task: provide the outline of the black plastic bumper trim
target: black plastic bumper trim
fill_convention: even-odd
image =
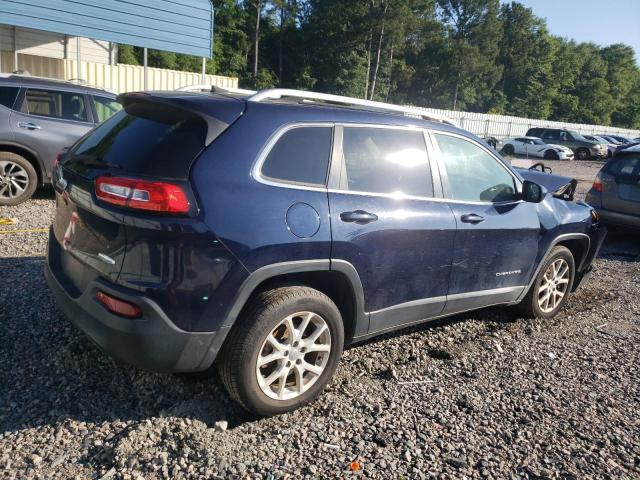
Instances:
[[[125,291],[121,288],[114,288],[105,281],[98,279],[89,283],[79,297],[73,298],[64,288],[48,264],[45,268],[45,276],[56,301],[71,322],[86,334],[98,347],[117,360],[146,370],[176,372],[189,372],[207,370],[213,363],[226,332],[188,332],[180,329],[171,322],[157,304],[140,294]],[[109,313],[95,298],[95,293],[98,289],[139,306],[143,312],[141,319],[128,319]]]

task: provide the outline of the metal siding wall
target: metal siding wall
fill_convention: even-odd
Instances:
[[[156,49],[207,57],[211,57],[212,51],[213,9],[210,0],[102,0],[98,2],[89,0],[0,0],[1,21],[5,24],[54,32]]]
[[[640,130],[628,129],[606,126],[580,124],[523,118],[510,116],[454,111],[438,109],[417,107],[421,110],[431,113],[443,115],[457,121],[462,128],[482,137],[493,136],[500,139],[525,135],[528,129],[532,127],[540,127],[561,128],[578,131],[583,134],[608,134],[619,135],[634,138],[640,136]]]
[[[81,78],[85,79],[88,84],[98,86],[119,93],[144,90],[144,67],[124,64],[111,65],[91,62],[80,62]],[[177,71],[148,67],[148,90],[174,90],[179,87],[188,85],[201,84],[201,73]],[[222,87],[238,88],[238,79],[234,77],[228,77],[213,75],[205,75],[205,83]],[[63,61],[65,75],[61,78],[71,78],[76,76],[76,61],[71,59]]]
[[[65,54],[64,35],[56,33],[17,27],[16,32],[16,41],[19,54],[32,55],[57,59],[63,59]],[[92,62],[109,63],[109,43],[104,41],[81,38],[81,54],[83,60]],[[13,49],[13,26],[0,24],[0,46],[2,50],[9,51]],[[67,51],[68,57],[74,58],[76,54],[76,37],[70,36]],[[10,65],[9,70],[2,68],[4,72],[14,70]]]
[[[133,91],[140,91],[144,89],[144,67],[124,64],[110,65],[104,63],[88,62],[81,62],[81,71],[82,77],[88,83],[118,93]],[[32,75],[60,79],[76,78],[77,73],[75,60],[66,60],[19,54],[19,62],[20,68],[29,71]],[[155,68],[148,68],[148,90],[174,90],[178,87],[203,83],[200,73],[178,71]],[[238,88],[238,78],[213,75],[205,75],[205,83],[221,87]],[[3,51],[1,57],[3,71],[11,71],[13,63],[13,52]]]

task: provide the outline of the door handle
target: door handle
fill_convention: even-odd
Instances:
[[[344,222],[356,223],[361,225],[369,223],[378,220],[378,215],[361,210],[359,210],[350,212],[344,212],[340,214],[340,219]]]
[[[485,218],[481,216],[473,213],[470,214],[466,214],[461,216],[461,221],[465,223],[477,224],[483,222]]]
[[[31,122],[18,122],[18,127],[27,129],[31,130],[35,130],[40,129],[42,128],[38,125]]]

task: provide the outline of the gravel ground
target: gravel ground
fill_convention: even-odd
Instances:
[[[158,479],[175,478],[326,478],[359,475],[374,478],[640,478],[640,296],[640,240],[627,233],[611,234],[596,265],[597,270],[587,286],[572,296],[563,312],[554,321],[525,321],[505,309],[488,309],[393,334],[347,350],[336,377],[319,400],[307,407],[275,418],[255,420],[230,401],[214,373],[186,376],[148,373],[115,363],[87,340],[55,309],[42,275],[47,233],[36,231],[0,235],[0,440],[0,478]],[[14,225],[0,225],[0,230],[26,230],[47,228],[55,206],[47,190],[21,207],[0,208],[0,218],[14,218]],[[600,164],[549,162],[557,173],[571,174],[590,184]],[[227,430],[215,425],[219,421],[229,422]]]

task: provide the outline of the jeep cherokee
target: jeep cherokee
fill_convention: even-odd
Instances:
[[[344,345],[427,320],[494,305],[517,305],[523,315],[552,318],[586,277],[605,234],[590,206],[570,200],[575,181],[539,172],[512,169],[491,147],[449,121],[418,110],[335,96],[287,90],[270,90],[251,95],[230,93],[132,93],[119,96],[123,109],[76,143],[61,159],[54,176],[57,208],[49,239],[46,275],[53,293],[71,321],[114,358],[147,369],[176,372],[203,371],[215,364],[230,395],[247,409],[260,415],[273,415],[296,408],[314,399],[335,373]]]

